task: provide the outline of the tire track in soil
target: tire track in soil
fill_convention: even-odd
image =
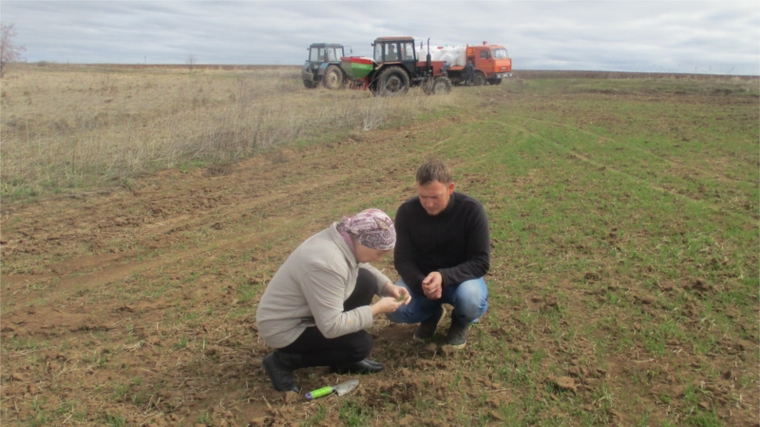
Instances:
[[[611,171],[627,176],[638,182],[646,182],[649,187],[659,191],[666,192],[677,198],[708,204],[713,211],[729,214],[740,218],[744,221],[754,221],[758,218],[749,212],[745,213],[736,211],[729,207],[721,207],[712,202],[697,198],[691,197],[687,194],[679,193],[675,190],[653,184],[639,177],[594,161],[587,157],[569,150],[557,141],[552,140],[551,143],[567,152],[579,160],[598,168],[605,167]],[[635,146],[625,146],[627,148],[661,160],[670,165],[672,169],[678,169],[691,171],[697,176],[710,177],[717,181],[737,182],[739,180],[713,170],[690,165],[686,167],[683,163],[663,155],[656,154],[650,150]],[[523,116],[528,120],[552,125],[585,134],[597,141],[607,142],[614,141],[613,139],[567,123],[552,121],[537,117]],[[512,123],[499,122],[506,128],[513,129],[517,128],[535,136],[541,136],[526,126],[517,127]],[[529,102],[536,100],[532,98],[520,97],[518,102]],[[503,102],[498,95],[490,94],[490,98]],[[711,102],[715,100],[710,98]]]
[[[608,387],[614,394],[633,393],[636,387],[624,380],[634,375],[651,375],[652,371],[661,373],[651,379],[652,386],[646,386],[638,390],[639,396],[656,403],[659,396],[683,390],[673,386],[677,375],[694,375],[714,393],[713,398],[720,406],[736,397],[735,367],[744,363],[744,355],[736,357],[743,349],[756,348],[756,343],[741,339],[735,340],[726,339],[719,344],[729,355],[709,361],[711,368],[722,373],[717,379],[688,371],[694,367],[706,362],[698,356],[683,353],[682,363],[673,368],[663,364],[664,358],[649,358],[639,359],[629,354],[613,358],[604,370],[580,363],[570,370],[583,373],[578,390],[593,390],[603,381],[608,381]],[[593,167],[605,167],[610,171],[620,174],[645,187],[670,194],[677,200],[698,203],[717,213],[729,214],[746,224],[748,230],[756,228],[750,213],[736,212],[725,206],[678,192],[678,189],[668,189],[624,171],[596,162],[592,159],[569,150],[558,141],[540,137],[542,141],[552,144],[578,161]],[[599,298],[613,287],[600,282],[601,286],[592,283],[580,289],[566,278],[560,278],[556,286],[568,300],[581,302]],[[554,296],[546,297],[529,291],[525,296],[525,305],[536,311],[549,310],[557,306],[558,300]],[[738,425],[756,425],[756,419],[748,423],[755,408],[743,401],[734,415],[729,411],[723,411],[720,417],[727,417]],[[599,313],[590,313],[585,303],[563,305],[562,309],[574,313],[575,318],[588,319],[600,319]],[[509,326],[489,331],[493,336],[509,336],[511,330],[522,331],[522,320],[517,316],[512,316],[511,320],[504,323]],[[652,300],[652,295],[634,285],[628,294],[633,303],[646,307]],[[572,365],[584,359],[583,354],[593,354],[595,343],[588,341],[582,342],[576,339],[573,343],[573,351],[578,354]],[[527,126],[519,126],[513,121],[509,123],[484,120],[479,121],[498,124],[508,132],[522,131],[527,135],[541,136]],[[684,315],[690,324],[701,325],[704,321],[699,312],[699,302],[688,305]],[[533,120],[577,130],[583,132],[596,140],[613,140],[588,131],[552,121],[528,118]],[[489,274],[494,281],[502,280],[506,284],[512,278],[499,272],[495,265]],[[695,167],[696,175],[711,176],[718,181],[728,178],[718,173],[709,172]],[[667,343],[669,351],[681,353],[684,349],[682,343],[672,340]],[[631,354],[649,354],[646,348],[640,345],[631,348]],[[663,157],[669,164],[684,168],[682,164]],[[612,419],[627,420],[623,414],[612,414]],[[667,285],[661,289],[667,293],[673,292],[674,288]],[[563,353],[563,348],[553,348],[549,353]],[[544,348],[552,348],[553,344],[547,341]],[[658,157],[647,150],[640,150],[649,155]],[[513,307],[514,311],[520,313],[521,307]],[[707,403],[701,402],[702,407],[709,407]],[[758,401],[751,398],[745,401]],[[749,392],[756,397],[757,393]]]
[[[656,184],[637,176],[616,168],[611,167],[607,164],[597,162],[577,152],[569,150],[558,141],[547,139],[526,126],[518,126],[526,133],[537,137],[552,144],[574,158],[595,168],[599,169],[603,168],[610,171],[627,177],[651,189],[672,195],[676,199],[685,200],[704,205],[714,212],[732,216],[744,222],[753,227],[757,217],[752,214],[738,211],[729,207],[718,205],[708,200],[693,197],[688,194],[679,192],[675,189],[667,188]],[[551,124],[559,127],[568,128],[588,135],[598,141],[612,141],[612,139],[581,128],[574,127],[564,123],[549,121],[542,119],[529,117],[529,120]],[[663,156],[657,155],[650,151],[637,147],[629,147],[629,148],[662,160],[674,167],[679,167],[686,169],[683,164]],[[735,179],[696,167],[691,166],[687,169],[695,171],[702,176],[712,176],[717,180],[736,181]],[[501,124],[505,127],[515,129],[514,124]]]
[[[171,417],[180,409],[212,408],[219,399],[206,393],[210,388],[241,405],[242,413],[261,414],[283,397],[255,379],[263,374],[256,363],[262,344],[242,345],[251,338],[249,318],[205,326],[200,330],[177,328],[166,315],[194,303],[190,294],[178,300],[166,297],[122,301],[127,277],[153,274],[160,268],[178,274],[186,273],[193,259],[205,264],[204,254],[211,252],[233,252],[266,243],[284,235],[295,244],[332,220],[329,194],[348,210],[360,209],[373,200],[387,200],[389,210],[412,194],[413,169],[402,167],[395,156],[366,154],[375,150],[382,153],[405,149],[406,142],[397,131],[386,131],[360,141],[347,140],[330,147],[314,147],[301,152],[285,149],[275,154],[238,163],[224,176],[206,177],[199,171],[183,175],[169,170],[136,182],[131,192],[124,191],[82,199],[48,199],[38,203],[4,209],[3,251],[5,269],[23,269],[30,264],[41,264],[30,274],[4,275],[2,287],[3,314],[14,321],[3,323],[3,339],[43,339],[45,347],[33,351],[34,357],[48,361],[45,365],[19,372],[30,351],[10,349],[5,352],[13,378],[4,391],[5,408],[23,406],[27,384],[34,378],[34,390],[52,390],[47,404],[56,406],[77,395],[90,396],[90,410],[100,414],[109,408],[119,414],[123,407],[97,391],[98,384],[129,384],[137,369],[147,384],[163,384],[163,390],[154,395],[142,413],[129,415],[130,420]],[[200,367],[186,359],[193,356],[160,349],[183,337],[215,337],[204,353],[220,363],[204,364],[204,379],[197,375]],[[203,243],[181,238],[179,234],[214,228],[217,223],[220,228]],[[59,390],[43,371],[54,371],[62,384],[80,384],[79,391]],[[98,359],[125,360],[119,370],[97,366]],[[202,301],[230,301],[230,296],[206,296]],[[68,259],[58,261],[50,252],[68,253]],[[284,257],[291,245],[274,244]],[[124,245],[115,253],[104,250],[110,245]],[[150,362],[146,364],[128,356],[133,353]],[[159,253],[152,259],[139,259],[152,251]],[[17,412],[18,419],[25,419],[29,413]],[[189,241],[195,246],[176,249]],[[418,159],[404,160],[416,166]]]
[[[85,199],[48,199],[36,204],[12,207],[3,211],[4,232],[3,245],[4,270],[22,269],[29,264],[35,265],[33,274],[4,273],[2,290],[4,310],[9,314],[20,308],[20,294],[28,301],[44,298],[62,299],[65,295],[118,282],[132,275],[158,269],[214,251],[229,252],[262,244],[279,235],[303,236],[337,218],[308,218],[308,212],[324,212],[329,201],[322,198],[322,194],[346,193],[341,187],[359,187],[359,191],[353,191],[351,203],[358,209],[369,200],[381,198],[402,200],[412,194],[404,190],[408,181],[398,181],[398,159],[392,156],[361,156],[362,152],[382,143],[384,150],[394,146],[397,131],[386,131],[360,141],[348,139],[329,147],[312,147],[299,154],[286,148],[276,153],[247,160],[232,167],[230,172],[221,176],[209,177],[199,170],[189,175],[167,170],[138,182],[131,192],[124,191]],[[175,250],[182,238],[175,235],[209,228],[222,230],[202,244],[194,242],[190,249]],[[50,253],[54,248],[71,249],[72,257],[63,261],[34,259],[38,252]],[[117,249],[117,253],[88,251],[87,248],[128,245],[127,249]],[[253,216],[259,220],[240,226],[241,219]],[[411,172],[403,169],[402,174],[411,178]],[[368,172],[376,172],[378,177],[367,177]],[[24,217],[18,224],[13,224],[17,217]],[[423,127],[433,127],[436,123],[427,123]]]

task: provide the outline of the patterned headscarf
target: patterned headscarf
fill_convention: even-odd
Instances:
[[[337,226],[338,231],[342,234],[346,233],[356,237],[360,244],[372,249],[385,251],[393,249],[395,245],[396,235],[392,219],[385,213],[378,209],[367,209],[351,217],[345,217]]]

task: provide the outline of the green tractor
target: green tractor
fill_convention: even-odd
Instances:
[[[302,77],[305,88],[315,88],[320,85],[331,90],[341,89],[345,87],[348,78],[341,67],[341,59],[344,55],[344,48],[342,44],[320,43],[314,43],[308,48],[309,52],[309,56],[302,70]]]
[[[425,94],[436,94],[449,93],[451,89],[451,82],[445,75],[443,71],[443,61],[431,61],[429,53],[424,61],[418,58],[414,38],[406,36],[386,37],[377,38],[373,44],[374,50],[373,58],[351,56],[342,58],[342,65],[344,73],[348,76],[352,88],[361,89],[369,89],[373,94],[381,96],[392,96],[405,94],[413,86],[421,86]]]

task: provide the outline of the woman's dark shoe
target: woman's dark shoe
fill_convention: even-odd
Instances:
[[[301,354],[285,353],[279,351],[275,351],[264,357],[262,361],[262,365],[270,380],[273,386],[276,390],[284,392],[289,391],[299,392],[299,388],[295,383],[293,376],[293,371],[303,366]]]
[[[364,359],[364,360],[350,364],[335,366],[332,367],[332,371],[339,374],[346,374],[350,373],[363,374],[367,374],[376,373],[384,370],[384,366],[379,362],[368,359]]]

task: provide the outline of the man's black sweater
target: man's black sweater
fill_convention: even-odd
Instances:
[[[456,286],[465,281],[482,277],[488,272],[490,264],[490,237],[487,217],[483,206],[475,199],[466,195],[454,192],[451,196],[446,209],[436,216],[429,215],[422,206],[418,197],[411,198],[402,204],[398,209],[395,220],[397,239],[394,251],[394,263],[397,271],[406,284],[418,294],[423,295],[421,282],[430,272],[437,271],[443,276],[443,288]]]

